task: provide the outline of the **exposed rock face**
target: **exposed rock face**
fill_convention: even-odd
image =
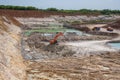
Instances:
[[[0,80],[25,80],[26,75],[25,71],[25,67],[26,68],[21,55],[20,46],[21,48],[20,41],[21,40],[20,35],[21,31],[19,27],[18,27],[12,23],[8,23],[7,18],[3,17],[0,17]]]

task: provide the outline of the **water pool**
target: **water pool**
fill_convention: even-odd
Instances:
[[[108,43],[110,46],[115,48],[120,49],[120,43]]]
[[[83,32],[78,30],[72,29],[66,29],[65,33],[73,33],[73,32],[80,36],[90,36],[90,34],[83,33]]]

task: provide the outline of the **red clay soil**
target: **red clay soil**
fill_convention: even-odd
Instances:
[[[8,29],[8,27],[4,24],[4,20],[0,15],[0,29],[4,31],[7,31]],[[1,35],[1,31],[0,33]]]
[[[6,22],[9,24],[13,23],[14,24],[17,26],[21,26],[22,24],[13,17],[8,16],[4,16],[6,17],[4,18],[5,17],[0,16],[0,29],[6,31],[8,30],[8,27],[3,23]],[[6,18],[8,21],[5,20],[5,19]]]
[[[7,15],[7,17],[11,22],[17,26],[21,26],[23,24],[21,23],[14,18],[15,17],[9,17],[11,16],[8,17]]]
[[[4,15],[18,17],[47,17],[51,15],[59,15],[63,16],[64,15],[68,15],[64,13],[54,12],[50,11],[52,12],[48,11],[50,12],[46,11],[39,11],[35,10],[37,11],[33,10],[25,10],[27,11],[23,10],[0,10],[0,15]]]
[[[80,12],[72,13],[65,13],[61,12],[47,11],[42,11],[38,10],[40,11],[34,10],[6,10],[0,9],[0,15],[2,16],[6,16],[19,17],[47,17],[51,15],[58,15],[63,17],[67,15],[69,16],[82,15],[82,14],[78,13]],[[94,14],[94,17],[95,16],[100,15],[98,14]],[[86,16],[92,15],[93,15],[93,14],[89,14]],[[84,15],[85,14],[83,14],[83,15]]]

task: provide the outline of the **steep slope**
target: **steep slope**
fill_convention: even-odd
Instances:
[[[21,46],[20,44],[21,36],[20,38],[21,29],[12,23],[12,20],[9,19],[5,17],[0,17],[0,80],[25,80],[26,73],[25,72],[25,68],[26,68],[21,55],[20,46]]]
[[[120,19],[116,21],[105,26],[106,27],[111,27],[115,29],[118,29],[119,31],[120,27]]]

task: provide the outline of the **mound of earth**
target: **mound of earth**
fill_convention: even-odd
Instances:
[[[111,23],[104,27],[111,27],[115,29],[120,29],[120,19],[115,22]]]

